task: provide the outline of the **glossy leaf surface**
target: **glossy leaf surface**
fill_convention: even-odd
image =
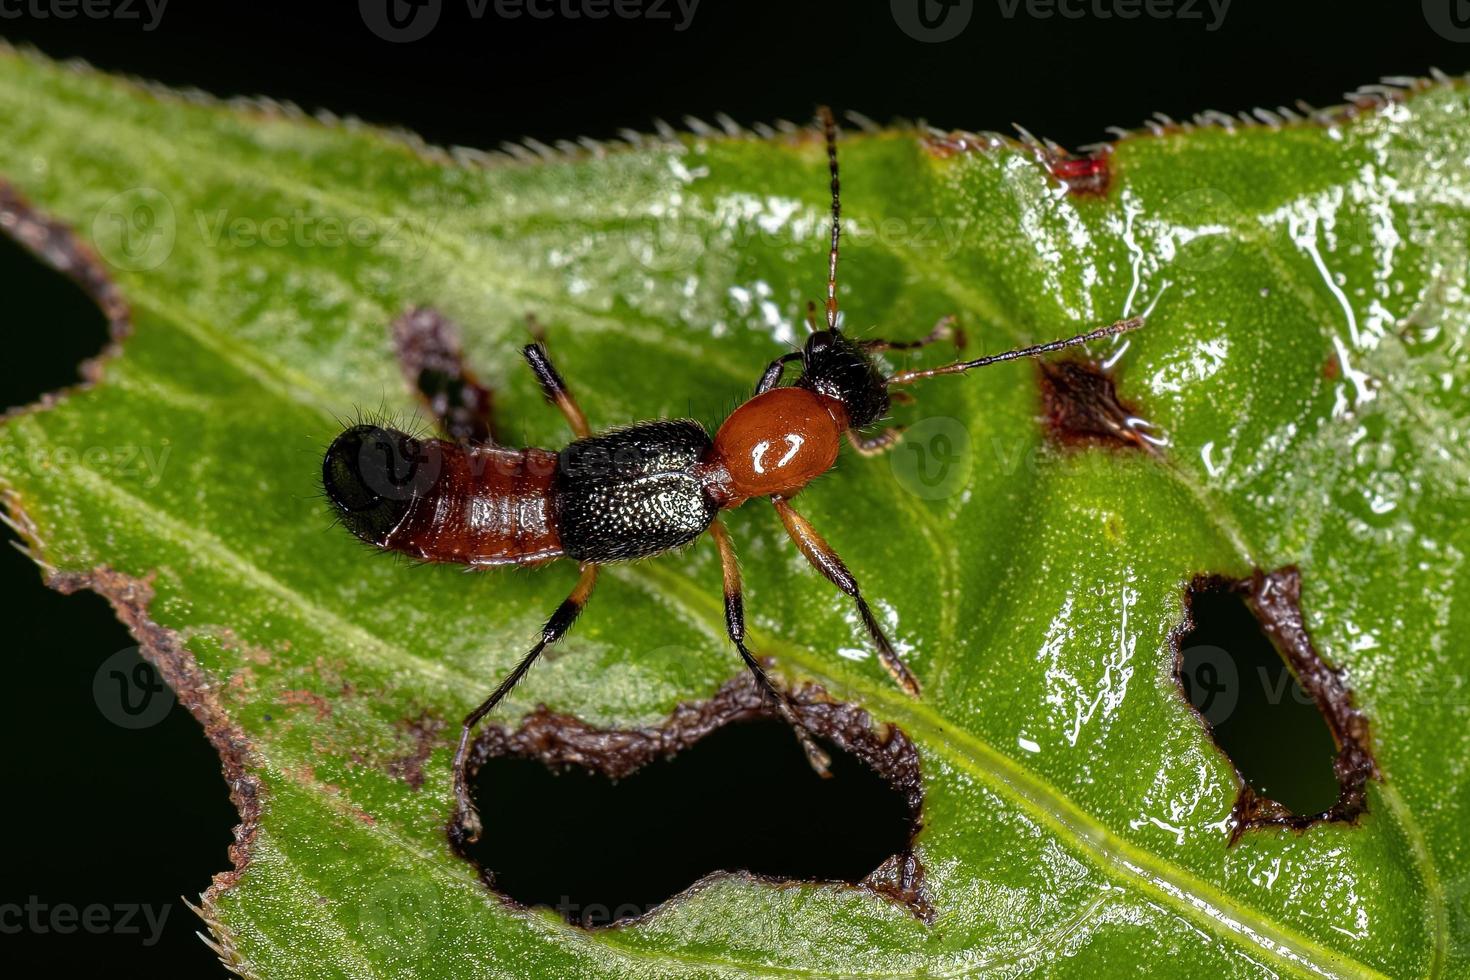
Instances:
[[[591,934],[496,900],[447,846],[449,740],[458,720],[509,668],[574,581],[574,567],[482,574],[375,559],[330,521],[314,487],[321,449],[357,408],[416,409],[392,352],[387,324],[409,305],[431,304],[458,322],[508,431],[529,444],[559,446],[567,436],[516,354],[533,310],[595,427],[686,414],[714,425],[801,332],[801,310],[824,286],[825,169],[819,142],[804,136],[702,136],[527,163],[458,163],[373,130],[183,99],[25,56],[0,56],[0,175],[34,205],[95,244],[131,309],[134,331],[96,384],[0,426],[0,473],[41,561],[65,573],[106,568],[151,582],[152,642],[187,650],[260,791],[245,869],[206,898],[214,932],[249,976],[354,976],[1018,975],[1452,975],[1469,968],[1470,695],[1466,691],[1470,531],[1469,96],[1444,84],[1336,120],[1134,137],[1116,145],[1106,194],[1070,194],[1031,150],[1012,145],[945,152],[909,130],[848,134],[841,145],[847,237],[841,298],[850,333],[908,339],[957,312],[977,353],[1063,336],[1148,310],[1148,325],[1117,348],[1096,347],[1161,448],[1060,447],[1046,435],[1035,365],[1020,362],[917,386],[907,442],[884,458],[849,457],[799,498],[802,510],[846,558],[925,687],[917,703],[889,684],[844,600],[807,568],[763,503],[728,519],[744,563],[755,647],[787,682],[815,681],[918,743],[927,794],[918,849],[937,919],[927,926],[894,902],[858,890],[723,879],[669,902],[642,923]],[[1306,623],[1321,654],[1348,672],[1382,772],[1359,824],[1254,831],[1227,847],[1236,777],[1176,687],[1170,641],[1192,576],[1300,566]],[[511,722],[541,702],[600,726],[656,725],[679,703],[708,697],[740,669],[723,633],[718,561],[708,540],[681,554],[610,569],[560,658],[540,664],[500,714]],[[420,789],[401,778],[423,721],[431,723]],[[933,348],[892,365],[938,364],[950,352]],[[139,447],[138,464],[94,448]]]

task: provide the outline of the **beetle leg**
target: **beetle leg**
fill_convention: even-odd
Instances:
[[[776,495],[771,500],[787,531],[803,555],[825,577],[853,599],[865,626],[877,649],[880,661],[898,685],[911,696],[918,697],[920,692],[918,682],[894,649],[869,609],[855,579],[840,558],[805,518],[795,511],[785,499]]]
[[[801,358],[801,352],[791,352],[774,360],[768,365],[756,387],[755,394],[759,395],[777,386],[781,380],[786,364]]]
[[[905,426],[893,426],[885,429],[870,437],[864,437],[850,429],[845,432],[845,436],[850,445],[860,454],[866,456],[874,456],[882,454],[892,448],[899,440],[905,430]]]
[[[522,352],[540,384],[547,399],[559,408],[577,438],[586,438],[591,434],[585,415],[552,362],[545,344],[539,341],[523,348]]]
[[[745,629],[742,582],[737,560],[728,533],[719,521],[715,519],[709,530],[719,549],[723,573],[727,632],[763,694],[772,699],[783,719],[791,726],[799,741],[813,770],[824,779],[829,777],[830,758],[815,742],[811,734],[800,720],[789,697],[775,687],[759,661],[751,654],[745,643]]]
[[[907,341],[897,341],[878,339],[872,339],[858,342],[860,347],[869,352],[918,349],[941,340],[952,339],[957,349],[964,349],[967,343],[966,335],[958,324],[957,317],[951,314],[940,318],[928,335],[917,340]]]
[[[456,814],[457,831],[469,842],[477,841],[481,827],[479,815],[469,794],[466,775],[466,767],[472,730],[515,686],[526,674],[545,648],[557,642],[567,633],[588,601],[597,577],[598,566],[584,563],[576,586],[543,627],[540,639],[487,699],[465,718],[453,763],[453,783],[457,807]]]

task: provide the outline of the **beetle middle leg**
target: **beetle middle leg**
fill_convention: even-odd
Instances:
[[[581,565],[581,573],[576,586],[543,627],[540,639],[487,699],[465,718],[453,764],[453,780],[459,830],[467,841],[477,841],[480,831],[479,816],[469,795],[465,770],[472,730],[522,679],[545,649],[559,640],[567,633],[586,604],[596,582],[598,566],[590,563]]]
[[[854,450],[863,456],[875,456],[887,451],[896,445],[905,430],[905,426],[891,426],[870,437],[864,437],[850,429],[845,432],[845,437]]]
[[[782,717],[792,728],[813,770],[824,779],[830,777],[830,757],[815,742],[810,733],[798,717],[788,695],[776,688],[760,663],[751,653],[745,643],[745,629],[742,582],[737,559],[728,533],[719,520],[715,520],[710,526],[709,531],[719,550],[723,574],[727,632],[763,694],[772,699]]]
[[[927,336],[906,342],[881,339],[871,339],[859,342],[859,346],[870,352],[919,349],[942,340],[952,340],[956,348],[962,350],[967,346],[967,338],[955,315],[951,314],[940,318]]]
[[[821,574],[854,600],[866,628],[877,649],[879,659],[896,683],[908,694],[917,698],[920,692],[917,680],[899,656],[877,622],[861,593],[856,580],[841,559],[805,518],[793,509],[785,499],[774,495],[771,500],[787,531],[803,555]]]

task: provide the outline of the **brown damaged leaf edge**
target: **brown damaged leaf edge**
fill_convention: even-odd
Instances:
[[[1067,447],[1102,446],[1140,450],[1157,455],[1157,445],[1143,430],[1149,427],[1136,407],[1126,403],[1118,395],[1114,379],[1097,362],[1074,360],[1038,361],[1037,366],[1043,412],[1049,436],[1056,442]]]
[[[10,523],[26,542],[25,552],[45,571],[45,584],[67,596],[85,588],[104,597],[137,642],[142,653],[204,729],[208,741],[219,754],[229,797],[241,817],[228,852],[232,868],[214,875],[197,908],[190,906],[208,925],[214,940],[205,939],[227,968],[234,969],[242,963],[225,928],[212,916],[213,905],[234,885],[249,864],[261,817],[261,785],[247,767],[253,748],[242,730],[230,720],[208,679],[178,634],[152,620],[148,612],[154,595],[150,578],[137,578],[102,565],[90,572],[58,571],[44,562],[36,529],[15,494],[6,492],[2,500]],[[81,384],[43,395],[34,405],[6,410],[3,419],[52,407],[73,391],[100,383],[105,363],[122,354],[122,343],[132,334],[132,311],[98,255],[69,226],[38,211],[9,183],[0,177],[0,229],[42,262],[69,277],[97,304],[108,324],[109,341],[98,355],[80,364]]]
[[[254,749],[244,732],[227,715],[211,682],[177,633],[154,622],[148,613],[154,596],[151,575],[145,578],[134,577],[103,566],[87,573],[55,571],[46,577],[46,584],[67,596],[86,588],[104,597],[138,643],[142,653],[204,729],[207,739],[219,754],[230,799],[241,817],[228,852],[233,868],[215,875],[196,912],[209,924],[216,941],[210,944],[228,967],[239,962],[222,927],[213,917],[211,909],[220,896],[234,886],[249,864],[261,817],[261,785],[248,766]],[[12,513],[21,516],[11,501]]]
[[[1372,754],[1368,718],[1355,704],[1343,671],[1329,665],[1317,651],[1305,626],[1301,604],[1301,573],[1293,564],[1268,573],[1257,569],[1250,578],[1238,579],[1208,575],[1196,576],[1184,593],[1184,620],[1169,638],[1175,654],[1174,673],[1178,677],[1183,655],[1179,640],[1193,629],[1192,600],[1197,593],[1226,591],[1241,595],[1278,652],[1283,656],[1302,689],[1311,697],[1324,718],[1338,750],[1333,769],[1340,788],[1337,801],[1325,811],[1314,814],[1296,814],[1275,800],[1256,793],[1236,769],[1239,795],[1231,815],[1231,846],[1250,828],[1283,827],[1299,831],[1318,823],[1333,822],[1352,824],[1367,810],[1366,785],[1368,778],[1383,779]]]
[[[613,779],[623,778],[651,763],[674,756],[725,725],[761,717],[781,718],[747,674],[726,683],[709,701],[679,704],[667,721],[657,726],[629,730],[596,728],[572,716],[553,713],[541,705],[514,730],[494,725],[487,727],[472,747],[467,770],[472,781],[487,759],[509,756],[536,760],[553,769],[573,765]],[[897,725],[875,725],[867,711],[858,706],[834,701],[820,687],[808,684],[792,695],[796,712],[809,730],[857,758],[903,796],[910,816],[906,849],[893,855],[862,881],[823,882],[759,875],[745,871],[712,873],[680,893],[684,896],[713,882],[731,877],[773,885],[832,884],[865,890],[900,904],[921,921],[932,925],[935,913],[924,884],[924,869],[913,847],[921,825],[923,790],[917,747]],[[486,886],[494,890],[493,870],[479,867],[468,852],[461,830],[464,815],[457,812],[446,828],[455,852],[475,866]],[[644,915],[618,921],[619,926],[642,922],[682,896],[676,895]],[[517,908],[520,904],[497,891],[501,900]]]

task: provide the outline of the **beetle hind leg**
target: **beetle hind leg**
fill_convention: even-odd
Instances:
[[[742,583],[736,557],[728,533],[717,519],[709,528],[719,549],[724,579],[725,603],[727,632],[763,695],[772,700],[782,718],[790,725],[798,740],[812,769],[822,778],[830,778],[830,757],[816,742],[811,733],[800,719],[789,696],[775,687],[763,667],[746,646]]]
[[[466,772],[472,731],[523,678],[546,648],[557,642],[568,632],[587,602],[596,582],[598,566],[584,563],[577,585],[545,624],[539,640],[488,698],[465,718],[453,762],[453,781],[456,809],[453,831],[457,837],[472,843],[479,838],[481,827],[479,815],[469,792]]]

